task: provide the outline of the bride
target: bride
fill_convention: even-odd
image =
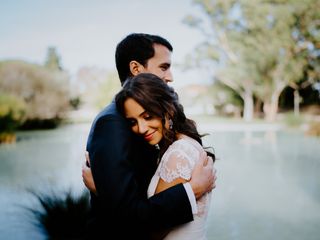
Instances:
[[[139,135],[150,144],[155,146],[160,150],[157,170],[152,178],[148,188],[148,198],[175,185],[189,181],[195,164],[205,155],[211,156],[212,160],[215,161],[215,155],[205,149],[202,145],[201,135],[197,131],[194,121],[186,118],[182,106],[179,102],[178,97],[174,90],[163,81],[155,75],[148,73],[142,73],[127,80],[122,89],[116,96],[116,104],[119,111],[127,120],[133,132]],[[189,239],[206,240],[206,225],[211,197],[211,192],[205,194],[197,200],[197,213],[195,213],[193,221],[165,231],[153,234],[154,239],[179,240],[187,240]],[[86,179],[87,183],[93,179]]]

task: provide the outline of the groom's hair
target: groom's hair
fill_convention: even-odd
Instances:
[[[138,62],[144,66],[146,66],[148,60],[154,56],[155,52],[154,48],[154,44],[159,44],[165,46],[168,50],[173,51],[173,47],[167,40],[160,36],[142,33],[132,33],[127,36],[120,42],[118,44],[116,48],[115,57],[116,66],[122,86],[127,78],[132,76],[130,69],[129,63],[134,60]]]

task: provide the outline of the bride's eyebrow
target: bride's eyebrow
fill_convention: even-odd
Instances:
[[[140,117],[146,113],[149,114],[147,110],[145,110],[139,114],[139,118]],[[126,115],[125,118],[129,119],[133,119],[133,117]]]
[[[148,115],[149,113],[145,110],[138,116],[141,116],[147,113]]]

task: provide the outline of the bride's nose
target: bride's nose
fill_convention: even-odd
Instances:
[[[145,134],[146,133],[148,129],[147,125],[145,121],[139,121],[138,124],[138,130],[140,134]]]

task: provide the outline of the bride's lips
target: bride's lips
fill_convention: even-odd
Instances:
[[[149,142],[150,141],[151,141],[155,132],[155,131],[149,134],[144,135],[144,139]]]

